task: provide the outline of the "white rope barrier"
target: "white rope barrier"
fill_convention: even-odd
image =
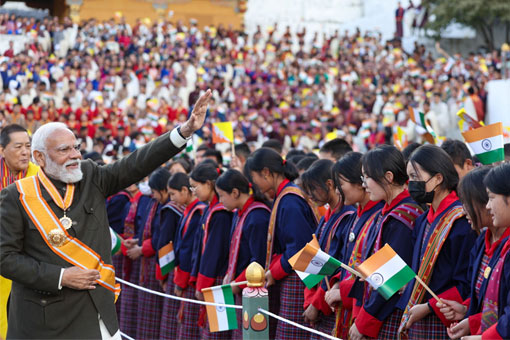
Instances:
[[[135,340],[135,339],[131,337],[120,331],[119,331],[121,336],[126,339],[131,340]]]
[[[214,306],[221,307],[229,308],[242,309],[242,305],[231,305],[214,303],[196,300],[185,298],[175,296],[163,293],[142,287],[129,282],[119,278],[116,278],[116,281],[118,281],[124,284],[132,287],[139,290],[143,291],[160,296],[176,300],[193,303],[197,304]]]
[[[258,311],[263,313],[280,321],[287,323],[296,327],[315,334],[319,335],[319,336],[333,340],[341,340],[341,339],[316,330],[299,324],[281,317],[272,313],[261,308],[259,308]]]

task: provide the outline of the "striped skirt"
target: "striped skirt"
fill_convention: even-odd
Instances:
[[[395,310],[384,322],[379,332],[377,339],[384,340],[392,340],[398,338],[398,331],[402,317],[403,311],[399,309],[395,309]]]
[[[175,335],[177,334],[177,315],[179,311],[180,301],[175,300],[168,298],[163,298],[163,306],[161,320],[160,335],[160,339],[175,339]],[[174,289],[175,285],[173,282],[174,275],[174,271],[171,271],[168,275],[166,291],[165,293],[170,295],[174,295]]]
[[[200,329],[198,326],[199,313],[200,309],[200,305],[192,303],[186,302],[181,302],[178,314],[177,339],[187,340],[191,340],[200,339]],[[190,299],[195,299],[195,289],[189,285],[184,291],[182,297]]]
[[[121,294],[122,298],[120,301],[120,311],[119,318],[120,330],[129,336],[134,337],[136,336],[137,323],[139,315],[138,312],[138,290],[126,285],[122,285],[122,289]],[[129,274],[124,279],[129,282],[137,284],[139,280],[140,268],[140,259],[133,261],[125,256],[123,263],[123,267],[131,266]]]
[[[205,324],[204,325],[201,329],[201,338],[204,340],[224,340],[222,339],[228,340],[232,339],[232,331],[228,331],[216,332],[211,333],[209,330],[209,325],[208,320],[206,320]],[[223,281],[223,277],[218,277],[213,285],[214,286],[218,285],[222,285]],[[201,306],[201,313],[206,313],[205,308],[205,306]],[[207,316],[205,315],[206,319],[207,319]]]
[[[147,292],[139,291],[138,294],[138,322],[136,336],[137,339],[159,339],[159,335],[161,320],[163,301],[164,298]],[[157,291],[162,292],[160,284],[156,278],[156,257],[154,256],[149,258],[143,257],[140,272],[139,284],[143,287]]]
[[[332,335],[336,320],[336,315],[335,313],[329,314],[331,315],[326,316],[321,313],[322,314],[318,317],[320,318],[316,324],[315,323],[315,328],[316,330],[324,333],[330,335]],[[310,340],[314,340],[327,339],[325,338],[313,333],[310,333]]]
[[[293,321],[302,325],[310,326],[304,323],[303,313],[304,297],[303,291],[305,287],[304,285],[295,272],[294,272],[282,280],[281,279],[280,294],[280,303],[279,316],[289,320]],[[310,333],[300,329],[282,321],[278,321],[276,332],[276,339],[283,340],[306,339],[310,339]]]
[[[280,303],[280,290],[281,282],[276,280],[276,283],[268,288],[269,300],[269,311],[275,314],[279,315]],[[269,317],[269,335],[270,339],[275,339],[276,335],[276,330],[278,322],[276,319]]]
[[[444,340],[450,339],[447,333],[446,327],[435,314],[430,314],[422,320],[415,322],[408,331],[409,338],[410,340],[417,339],[432,339],[436,340],[446,339]]]

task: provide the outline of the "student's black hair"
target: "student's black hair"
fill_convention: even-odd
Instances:
[[[206,144],[202,144],[199,146],[198,147],[196,151],[201,151],[210,149]]]
[[[292,164],[296,165],[303,159],[307,157],[304,155],[294,155],[292,156],[287,156],[286,159],[287,161],[292,163]]]
[[[172,162],[168,165],[168,169],[171,169],[172,166],[176,164],[180,164],[183,168],[186,173],[188,174],[192,171],[193,167],[190,161],[191,160],[189,160],[185,158],[178,158],[178,159]]]
[[[0,135],[0,144],[4,149],[11,141],[10,135],[13,133],[18,132],[28,132],[25,128],[20,125],[16,124],[9,124],[11,125],[7,125],[1,130]]]
[[[372,178],[375,182],[384,187],[389,184],[385,177],[385,173],[389,171],[393,174],[393,182],[398,185],[404,185],[408,179],[405,163],[402,153],[395,147],[390,145],[382,145],[371,150],[362,156],[362,165],[366,176]]]
[[[416,169],[416,164],[419,164],[431,177],[439,173],[443,176],[443,181],[439,186],[445,190],[450,191],[456,190],[459,182],[459,177],[452,160],[448,154],[440,147],[433,145],[423,145],[414,151],[409,158],[409,163]]]
[[[221,152],[217,150],[213,149],[207,149],[203,155],[203,157],[215,157],[216,159],[217,164],[222,165],[223,165],[223,158]]]
[[[236,155],[238,155],[246,159],[248,158],[251,152],[249,147],[246,143],[243,143],[235,145],[235,151]]]
[[[320,148],[320,152],[323,153],[328,153],[332,155],[332,157],[338,160],[347,153],[351,151],[352,151],[352,147],[350,146],[348,142],[341,138],[336,138],[327,142]]]
[[[167,184],[169,179],[171,175],[169,171],[165,168],[159,168],[156,170],[150,175],[148,183],[151,189],[160,191],[167,190]]]
[[[484,183],[488,190],[497,195],[502,195],[506,197],[510,197],[510,180],[509,182],[510,174],[510,163],[503,163],[491,169],[484,179]]]
[[[298,172],[301,171],[307,171],[314,162],[318,161],[318,157],[310,157],[304,156],[296,165],[297,170],[298,168]]]
[[[249,194],[251,188],[254,196],[256,201],[263,202],[265,203],[265,199],[263,195],[255,188],[252,189],[249,180],[239,171],[234,169],[229,169],[219,177],[216,181],[216,187],[230,194],[231,194],[234,189],[238,189],[241,193],[245,194]]]
[[[180,191],[183,187],[187,188],[187,190],[191,192],[190,187],[189,176],[183,173],[176,173],[170,177],[168,181],[167,186],[172,189]]]
[[[305,152],[302,150],[292,149],[287,153],[286,158],[287,159],[288,159],[294,156],[299,156],[297,155],[305,156]]]
[[[208,162],[204,161],[196,166],[190,175],[190,178],[197,182],[202,183],[206,183],[207,181],[211,181],[214,187],[216,179],[221,175],[221,169],[215,165],[214,161]]]
[[[403,156],[406,163],[406,165],[409,159],[409,158],[414,151],[422,145],[422,144],[414,142],[406,146],[402,151]]]
[[[281,142],[279,140],[275,139],[270,139],[266,141],[262,144],[263,149],[264,148],[270,148],[274,150],[279,154],[281,154],[283,150],[283,146]]]
[[[466,174],[460,181],[458,187],[458,191],[459,197],[462,202],[465,209],[470,217],[473,228],[478,232],[484,227],[482,224],[480,210],[484,209],[488,201],[488,196],[484,180],[491,169],[491,166],[483,166],[474,169]]]
[[[441,144],[441,148],[449,155],[453,162],[455,164],[462,168],[466,160],[470,160],[473,161],[473,157],[472,157],[470,152],[465,143],[461,141],[452,139],[447,139]]]
[[[299,175],[297,170],[295,166],[291,163],[283,160],[281,156],[274,150],[269,148],[264,147],[255,151],[248,159],[245,165],[245,173],[249,171],[260,172],[266,167],[272,174],[279,174],[283,176],[287,179],[291,181],[295,180]]]
[[[340,185],[339,176],[340,176],[349,183],[362,185],[363,183],[361,179],[362,173],[362,154],[358,152],[350,152],[345,155],[333,165],[332,171],[332,175],[335,182],[336,187],[340,189]]]
[[[332,170],[334,163],[330,160],[326,159],[322,159],[316,161],[311,165],[309,169],[304,172],[301,176],[301,185],[303,189],[309,196],[313,196],[313,191],[318,188],[320,188],[326,192],[329,190],[326,184],[327,181],[330,180],[334,181],[333,176]]]

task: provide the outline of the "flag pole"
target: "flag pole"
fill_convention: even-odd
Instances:
[[[434,297],[437,301],[443,303],[443,302],[428,286],[417,274],[415,277],[418,282]]]
[[[361,278],[363,278],[362,274],[354,269],[345,264],[341,262],[340,261],[340,266],[344,269],[348,271],[350,273]]]
[[[235,146],[234,141],[232,141],[231,146],[231,152],[232,156],[231,159],[231,164],[232,162],[236,156],[235,151]]]
[[[331,288],[328,278],[328,276],[325,276],[324,279],[325,282],[326,284],[328,292]]]
[[[235,286],[239,286],[246,285],[248,284],[248,281],[243,281],[239,282],[232,282],[228,284],[233,287]],[[202,292],[209,291],[218,286],[214,286],[212,287],[208,287],[201,289]]]

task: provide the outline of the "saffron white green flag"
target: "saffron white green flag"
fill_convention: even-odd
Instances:
[[[301,271],[295,270],[296,273],[300,278],[308,289],[312,289],[314,287],[324,279],[325,275],[310,274]]]
[[[500,121],[497,123],[488,125],[463,132],[462,134],[466,142],[482,164],[486,165],[505,160],[504,159],[504,148],[503,125]]]
[[[168,274],[175,266],[175,256],[173,248],[173,244],[172,241],[163,247],[158,251],[159,263],[160,269],[163,276]]]
[[[305,247],[288,260],[292,267],[296,271],[301,271],[309,274],[324,275],[332,275],[341,266],[341,262],[323,251],[312,241],[306,244]]]
[[[110,227],[111,241],[111,254],[113,255],[117,253],[120,250],[121,246],[121,239],[119,235]]]
[[[390,245],[387,244],[357,267],[357,269],[371,286],[386,299],[388,299],[400,289],[413,279],[416,275],[413,271],[397,253],[392,249]]]
[[[231,330],[238,328],[235,309],[222,306],[211,306],[207,305],[206,307],[209,324],[210,332],[215,332]],[[227,285],[215,286],[210,288],[206,288],[202,290],[206,302],[231,305],[235,304],[231,286],[228,283]]]

